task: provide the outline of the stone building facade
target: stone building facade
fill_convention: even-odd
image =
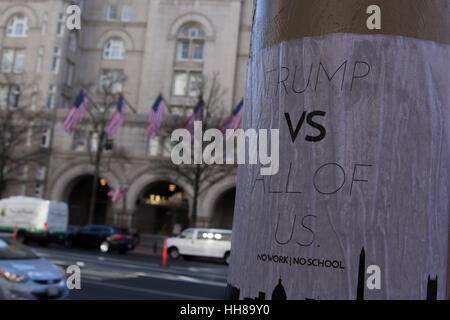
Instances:
[[[162,93],[169,106],[164,117],[188,117],[198,99],[198,84],[201,78],[206,81],[216,75],[223,93],[220,105],[226,115],[243,99],[250,41],[253,0],[102,0],[74,1],[52,0],[14,1],[0,0],[0,42],[3,62],[24,64],[20,72],[33,79],[33,108],[41,108],[51,114],[54,120],[48,122],[48,131],[32,133],[42,135],[51,153],[47,163],[39,168],[28,168],[24,184],[8,188],[7,194],[33,196],[68,202],[72,214],[87,210],[74,200],[74,189],[82,190],[81,181],[92,175],[94,170],[88,151],[96,137],[84,123],[71,135],[62,130],[62,122],[79,91],[83,88],[98,108],[103,108],[101,87],[105,79],[121,79],[116,90],[121,92],[134,111],[128,110],[125,123],[113,137],[111,151],[106,151],[101,167],[101,177],[109,188],[128,188],[126,199],[114,206],[110,202],[106,203],[104,223],[118,224],[119,220],[129,227],[140,223],[136,216],[143,196],[157,196],[157,191],[148,191],[153,184],[163,188],[172,184],[183,191],[189,213],[192,209],[192,186],[173,171],[160,169],[155,159],[171,161],[163,147],[169,140],[167,135],[150,142],[147,133],[147,115],[158,95]],[[201,226],[230,227],[234,199],[235,171],[218,181],[200,195],[197,224]],[[66,9],[73,2],[82,8],[81,31],[71,31],[65,27]],[[121,159],[113,150],[126,151],[127,159]],[[217,210],[227,210],[221,218],[214,217]],[[15,57],[6,49],[15,49]],[[141,214],[151,215],[151,209]],[[39,170],[40,176],[38,180],[35,170]],[[143,228],[150,233],[158,231]]]

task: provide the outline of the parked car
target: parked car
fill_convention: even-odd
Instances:
[[[45,245],[51,242],[57,242],[66,233],[68,221],[68,207],[66,203],[33,198],[20,196],[0,200],[0,231],[12,232],[16,231],[18,240],[25,244],[30,241],[38,241],[40,245]]]
[[[9,236],[0,235],[0,300],[14,300],[25,299],[29,300],[44,299],[64,299],[69,295],[63,270],[59,267],[47,260],[38,256],[32,251],[22,244],[14,240]]]
[[[65,244],[67,238],[78,232],[79,228],[79,227],[69,225],[65,234],[58,237],[57,242],[58,244],[63,245]]]
[[[168,239],[167,244],[169,257],[173,259],[177,259],[181,256],[187,258],[194,256],[202,257],[221,258],[228,264],[230,259],[231,240],[232,232],[231,230],[219,229],[191,228],[183,231],[179,236]]]
[[[134,249],[133,239],[129,234],[126,229],[102,225],[88,225],[80,228],[78,231],[67,236],[64,242],[64,246],[68,248],[72,247],[93,248],[97,248],[105,253],[113,250],[117,250],[124,255],[129,250]]]
[[[80,228],[75,226],[68,226],[67,231],[65,235],[66,237],[69,236],[70,236],[77,233],[78,232]]]

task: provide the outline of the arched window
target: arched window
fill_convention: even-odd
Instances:
[[[176,59],[180,61],[191,60],[198,61],[202,61],[204,56],[204,51],[205,33],[202,28],[195,24],[189,24],[181,29],[178,35],[177,48]]]
[[[104,47],[103,56],[106,59],[113,59],[120,60],[125,58],[125,45],[122,39],[110,39]]]
[[[28,21],[27,17],[23,15],[16,15],[9,20],[7,24],[7,30],[6,35],[9,37],[27,37],[28,35],[29,28]]]

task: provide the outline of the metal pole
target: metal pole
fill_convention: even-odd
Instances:
[[[262,163],[241,165],[238,173],[230,267],[228,281],[234,298],[252,298],[261,293],[267,297],[273,292],[285,292],[288,299],[421,299],[446,298],[448,258],[450,167],[450,119],[448,61],[450,38],[449,0],[338,0],[256,0],[242,126],[244,130],[269,130],[268,139],[258,136],[259,153],[263,142],[273,157],[271,166]]]

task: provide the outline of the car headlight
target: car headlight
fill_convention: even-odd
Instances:
[[[0,275],[7,279],[9,281],[18,283],[27,281],[27,277],[25,276],[18,275],[14,273],[6,271],[0,269]]]

